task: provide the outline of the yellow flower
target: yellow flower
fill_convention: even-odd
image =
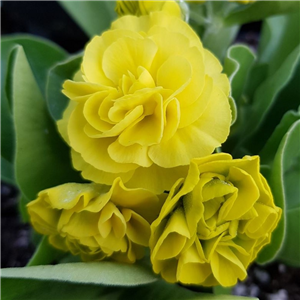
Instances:
[[[126,1],[122,0],[117,2],[115,10],[119,16],[130,15],[137,15],[135,16],[147,15],[151,13],[152,12],[163,11],[172,15],[179,17],[181,17],[181,11],[179,6],[176,2],[176,1],[171,0],[167,1],[144,1],[140,0],[132,1]]]
[[[40,192],[37,199],[27,205],[32,224],[36,231],[49,237],[49,242],[55,247],[64,251],[69,251],[74,255],[80,255],[84,261],[101,260],[109,257],[116,260],[132,263],[143,256],[144,248],[148,246],[150,234],[150,223],[157,217],[164,194],[158,197],[149,191],[142,189],[127,189],[118,177],[111,187],[95,184],[83,184],[69,183],[45,190]]]
[[[235,285],[238,279],[242,280],[247,276],[246,268],[256,257],[261,248],[270,242],[272,232],[276,227],[281,215],[281,209],[275,206],[271,191],[265,179],[259,172],[259,156],[246,156],[242,159],[234,159],[228,154],[220,153],[197,159],[192,160],[187,178],[178,180],[171,190],[158,218],[151,224],[151,236],[150,240],[151,258],[154,272],[161,274],[164,279],[170,282],[181,282],[185,284],[194,284],[206,286],[212,286],[216,285],[229,286]]]
[[[58,125],[60,132],[72,149],[72,158],[74,167],[82,172],[83,177],[97,183],[110,185],[116,177],[121,177],[128,187],[143,187],[158,194],[169,189],[178,178],[185,176],[191,159],[208,155],[224,142],[228,136],[231,120],[231,112],[228,100],[230,88],[227,76],[221,73],[222,66],[214,55],[203,47],[199,38],[189,25],[179,18],[160,12],[155,12],[148,16],[124,16],[112,23],[112,29],[92,39],[85,49],[81,70],[82,74],[77,74],[76,81],[67,80],[64,84],[64,94],[70,98],[70,103]]]

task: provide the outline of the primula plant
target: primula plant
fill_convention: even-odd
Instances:
[[[2,299],[167,299],[242,299],[229,295],[233,286],[246,278],[249,265],[254,262],[264,265],[275,261],[300,267],[299,235],[300,231],[300,146],[299,74],[300,68],[300,5],[299,1],[111,1],[59,2],[91,39],[81,52],[71,56],[52,42],[28,35],[6,36],[1,39],[1,118],[2,130],[1,163],[2,179],[19,189],[19,209],[23,222],[32,225],[32,241],[37,247],[26,267],[2,269]],[[263,23],[258,45],[254,48],[236,42],[241,25],[255,21]]]

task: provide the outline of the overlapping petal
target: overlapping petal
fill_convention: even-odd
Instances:
[[[64,84],[64,93],[71,101],[62,119],[58,123],[59,130],[72,149],[73,166],[82,172],[83,177],[97,183],[111,184],[115,178],[120,177],[132,187],[141,187],[149,189],[158,194],[169,189],[174,182],[162,176],[174,178],[172,174],[176,168],[177,179],[184,177],[191,159],[205,156],[210,154],[225,141],[229,133],[231,114],[228,98],[230,91],[228,78],[223,74],[221,65],[213,55],[202,47],[201,41],[189,25],[177,17],[163,12],[155,12],[141,17],[125,16],[113,22],[111,30],[93,38],[86,48],[83,59],[80,76],[74,81],[67,80]],[[155,179],[151,178],[154,172],[159,177]]]
[[[144,189],[129,189],[125,187],[120,178],[116,178],[111,187],[97,184],[83,184],[69,183],[45,190],[40,192],[37,199],[27,205],[33,227],[40,233],[49,236],[50,243],[55,247],[65,251],[69,251],[74,255],[81,255],[83,260],[100,260],[111,257],[118,260],[133,263],[142,256],[144,248],[148,246],[150,234],[150,223],[157,217],[160,207],[165,199],[165,195],[157,196],[151,192]]]
[[[186,284],[197,284],[207,286],[219,285],[230,286],[235,285],[238,279],[243,280],[247,275],[247,267],[256,257],[261,248],[270,242],[271,234],[276,227],[281,215],[281,209],[275,206],[271,191],[259,170],[259,156],[246,156],[242,159],[234,159],[228,154],[220,153],[197,159],[191,161],[189,172],[185,180],[180,180],[173,186],[162,208],[159,217],[151,224],[151,232],[150,245],[153,270],[169,282],[180,282]]]

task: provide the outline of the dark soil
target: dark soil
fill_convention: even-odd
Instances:
[[[18,210],[17,191],[12,187],[2,182],[1,187],[1,232],[2,230],[1,241],[2,244],[1,249],[1,268],[14,267],[20,267],[25,266],[32,255],[34,251],[34,247],[31,241],[31,228],[29,224],[22,223]],[[300,300],[300,269],[289,267],[283,264],[276,263],[271,265],[262,267],[256,264],[252,265],[248,272],[249,276],[244,282],[240,282],[234,287],[233,292],[236,295],[257,297],[261,300]]]

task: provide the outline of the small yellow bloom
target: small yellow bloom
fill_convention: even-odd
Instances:
[[[117,2],[115,10],[119,16],[130,15],[137,15],[135,16],[147,15],[151,13],[152,12],[162,11],[178,17],[181,17],[181,10],[178,4],[174,0],[164,1],[144,1],[140,0],[132,1],[126,1],[122,0]]]
[[[116,179],[111,187],[95,184],[83,184],[69,183],[45,190],[40,192],[37,199],[27,205],[32,224],[36,231],[49,237],[49,242],[55,247],[64,251],[69,251],[74,255],[81,255],[82,259],[86,261],[110,258],[121,261],[132,263],[143,256],[144,250],[148,245],[150,234],[150,223],[157,217],[164,195],[158,197],[145,189],[127,189],[120,179]]]
[[[72,159],[74,167],[82,172],[83,177],[97,183],[110,185],[116,177],[121,177],[128,187],[143,187],[158,194],[169,189],[178,178],[185,176],[191,159],[197,157],[202,157],[210,154],[228,138],[231,121],[231,112],[228,100],[230,86],[227,76],[221,73],[222,66],[214,55],[203,47],[199,38],[189,25],[179,18],[159,11],[146,16],[124,16],[112,23],[112,29],[92,39],[85,50],[80,74],[76,74],[77,81],[66,80],[63,93],[71,99],[70,103],[58,125],[60,132],[72,149]]]
[[[261,248],[270,242],[272,232],[276,227],[281,215],[281,209],[275,206],[271,191],[265,179],[260,173],[258,156],[246,156],[242,159],[234,159],[228,154],[220,153],[197,159],[192,160],[187,178],[178,180],[171,190],[158,218],[151,224],[151,236],[150,240],[151,258],[154,271],[161,274],[164,279],[170,282],[177,282],[207,286],[221,285],[225,287],[235,285],[238,279],[243,280],[247,274],[246,270],[248,266],[256,257]]]

